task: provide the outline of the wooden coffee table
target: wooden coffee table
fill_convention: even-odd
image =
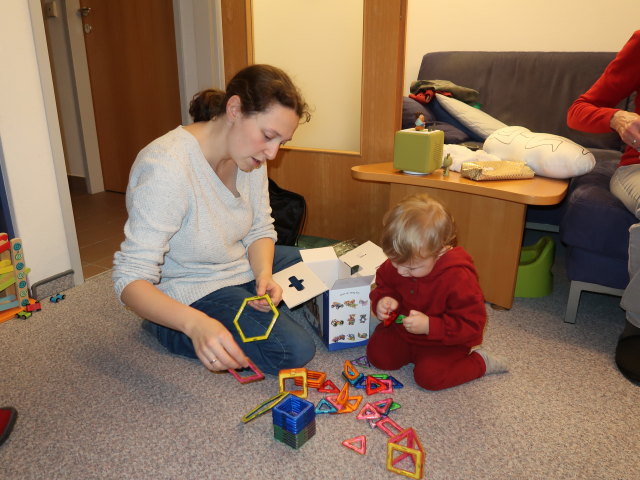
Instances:
[[[410,193],[427,193],[445,204],[455,219],[458,233],[458,244],[466,249],[474,260],[486,301],[498,307],[509,309],[512,305],[520,254],[527,205],[554,205],[560,202],[566,194],[568,181],[537,177],[531,179],[500,181],[475,181],[463,178],[457,172],[450,172],[446,178],[441,169],[427,175],[410,175],[393,168],[392,162],[352,166],[352,176],[356,179],[390,184],[389,201],[390,207]]]

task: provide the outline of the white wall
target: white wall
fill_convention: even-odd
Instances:
[[[322,0],[252,0],[254,55],[254,63],[266,63],[280,67],[288,73],[300,89],[311,108],[312,122],[300,125],[288,146],[360,152],[360,125],[362,70],[363,0]]]
[[[420,0],[408,0],[407,33],[404,93],[408,95],[410,84],[417,76],[422,56],[427,52],[454,50],[475,51],[618,51],[635,30],[640,29],[640,0],[609,0],[605,2],[593,0],[539,0],[535,1],[493,0],[489,1],[463,0],[448,3],[440,8]]]
[[[52,83],[50,75],[46,78],[41,78],[36,47],[36,41],[43,41],[44,29],[40,15],[40,28],[37,32],[33,29],[29,6],[34,1],[10,0],[3,2],[3,11],[0,17],[0,62],[3,72],[0,76],[0,130],[2,170],[16,235],[22,238],[27,266],[31,268],[29,279],[32,284],[71,269],[71,256],[68,242],[77,246],[73,224],[70,232],[73,238],[68,238],[65,228],[68,221],[63,210],[65,195],[59,191],[60,185],[57,175],[65,170],[59,130],[55,121],[48,123],[47,111],[52,105]],[[39,9],[39,2],[35,0],[35,8]]]

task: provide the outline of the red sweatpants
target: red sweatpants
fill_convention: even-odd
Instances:
[[[394,331],[393,326],[385,327],[381,323],[375,330],[367,344],[367,357],[372,365],[382,370],[396,370],[410,363],[414,363],[414,378],[417,384],[428,390],[441,390],[462,384],[478,378],[484,375],[486,368],[484,360],[478,353],[469,353],[469,347],[463,346],[450,346],[438,345],[430,346],[413,344],[408,342]]]

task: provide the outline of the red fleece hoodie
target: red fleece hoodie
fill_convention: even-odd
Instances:
[[[429,316],[429,335],[410,334],[401,324],[392,323],[388,328],[395,328],[398,334],[403,336],[407,342],[420,345],[462,345],[470,347],[482,344],[484,326],[486,325],[486,313],[483,296],[472,259],[462,247],[455,247],[448,251],[438,259],[431,273],[422,278],[402,277],[388,259],[377,269],[376,280],[376,287],[370,294],[371,303],[374,313],[379,299],[387,296],[396,299],[400,305],[397,313],[407,316],[411,310],[417,310]]]

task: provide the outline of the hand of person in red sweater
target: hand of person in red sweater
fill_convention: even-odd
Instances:
[[[612,117],[610,123],[611,128],[617,132],[622,140],[624,142],[633,148],[640,151],[640,115],[635,113],[622,110],[618,110]]]
[[[384,323],[382,324],[388,325],[387,321],[390,317],[391,313],[395,311],[399,306],[398,301],[391,297],[383,297],[377,302],[375,314],[378,319]]]
[[[425,335],[429,333],[429,317],[423,313],[419,311],[415,310],[410,310],[410,314],[403,319],[403,324],[405,328],[409,333],[416,334],[425,334]]]

